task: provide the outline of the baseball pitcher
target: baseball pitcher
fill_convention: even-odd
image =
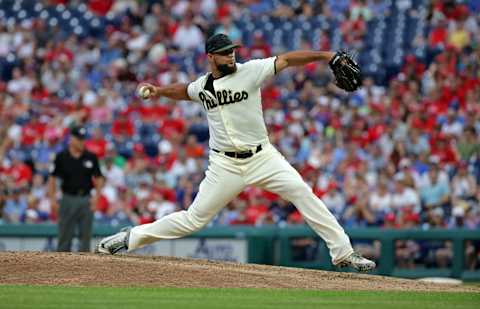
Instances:
[[[164,96],[176,100],[189,100],[202,105],[207,116],[210,134],[209,147],[209,165],[196,197],[188,210],[173,213],[154,222],[123,230],[116,234],[100,241],[96,248],[97,253],[114,254],[123,249],[130,251],[162,239],[173,239],[183,237],[201,229],[227,204],[247,186],[253,185],[277,194],[295,205],[310,226],[326,243],[329,249],[333,264],[340,267],[349,266],[361,271],[368,271],[376,267],[375,263],[361,256],[352,249],[349,238],[325,205],[312,191],[299,174],[269,141],[261,105],[261,86],[265,80],[292,66],[302,66],[308,63],[321,60],[328,61],[336,79],[337,86],[348,91],[355,91],[361,84],[361,73],[357,64],[345,52],[299,51],[288,52],[275,57],[253,60],[240,64],[235,61],[235,49],[240,46],[233,43],[225,34],[217,34],[207,39],[205,47],[211,71],[188,84],[176,84],[160,87],[144,83],[139,85],[139,95],[144,98]]]

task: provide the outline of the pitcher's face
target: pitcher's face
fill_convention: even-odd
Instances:
[[[235,58],[235,49],[229,49],[224,51],[216,53],[212,53],[208,54],[209,61],[211,65],[215,67],[223,75],[227,75],[236,72],[237,68]]]

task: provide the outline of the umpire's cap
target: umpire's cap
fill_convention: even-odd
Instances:
[[[87,129],[81,126],[76,126],[72,128],[70,133],[77,138],[82,140],[86,138],[87,134]]]
[[[220,33],[212,36],[207,39],[205,46],[205,52],[208,53],[216,53],[224,51],[230,49],[240,47],[240,45],[238,44],[234,44],[228,36],[224,34]]]

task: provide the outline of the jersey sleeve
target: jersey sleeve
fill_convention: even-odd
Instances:
[[[61,161],[61,154],[59,153],[57,153],[54,160],[51,164],[50,169],[50,175],[53,176],[61,178],[63,174],[62,166]]]
[[[93,158],[93,172],[92,170],[93,176],[98,177],[103,177],[102,172],[101,173],[99,162],[97,156],[94,155]]]
[[[202,86],[205,76],[201,76],[196,80],[188,84],[187,89],[188,96],[189,96],[192,101],[197,102],[201,102],[199,95],[199,94],[202,90]]]
[[[260,86],[266,79],[275,75],[275,65],[276,57],[269,57],[269,58],[250,60],[252,61],[247,62],[249,69],[252,70],[252,75],[255,79],[255,86]]]

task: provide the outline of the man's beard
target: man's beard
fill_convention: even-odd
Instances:
[[[237,68],[235,63],[233,66],[234,67],[227,65],[229,64],[219,64],[218,63],[217,68],[222,75],[223,76],[231,74],[235,72]]]

